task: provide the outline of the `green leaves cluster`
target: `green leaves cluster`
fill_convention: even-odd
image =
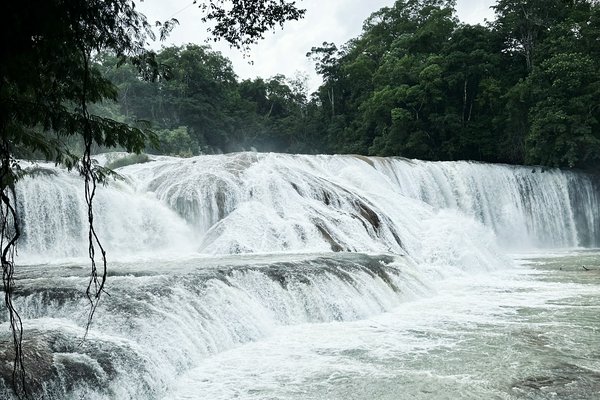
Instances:
[[[199,7],[207,14],[201,19],[205,22],[212,21],[215,25],[208,29],[214,36],[215,40],[222,38],[231,45],[238,48],[245,48],[263,38],[263,34],[277,26],[282,26],[285,21],[301,19],[306,10],[296,8],[295,1],[289,2],[282,0],[211,0],[200,2]]]
[[[120,58],[128,56],[136,58],[143,54],[143,48],[151,31],[145,17],[137,12],[133,2],[124,0],[104,1],[77,1],[64,3],[55,1],[13,2],[5,7],[6,23],[1,26],[3,37],[12,39],[3,41],[0,45],[0,78],[0,130],[2,134],[4,157],[29,154],[37,155],[73,166],[78,157],[63,144],[72,136],[81,137],[85,131],[97,145],[109,147],[119,145],[133,151],[141,151],[149,131],[107,119],[89,115],[84,105],[117,98],[117,90],[97,69],[90,67],[89,60],[93,53],[109,48]],[[6,169],[3,175],[6,179],[11,176],[10,169]]]

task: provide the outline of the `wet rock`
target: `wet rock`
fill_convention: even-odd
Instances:
[[[322,236],[329,244],[333,252],[340,252],[344,251],[344,248],[334,240],[330,234],[325,228],[318,224],[317,223],[316,227]]]
[[[547,375],[530,376],[512,384],[512,389],[517,392],[523,397],[528,398],[538,398],[541,396],[552,394],[552,398],[569,399],[591,399],[596,397],[600,391],[600,373],[577,365],[566,363],[562,363],[549,368]]]

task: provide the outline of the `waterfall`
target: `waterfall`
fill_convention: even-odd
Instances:
[[[598,187],[591,175],[536,167],[526,167],[465,162],[427,162],[416,160],[411,161],[399,159],[377,159],[375,167],[391,178],[401,194],[424,201],[438,209],[452,208],[474,217],[496,232],[502,244],[508,247],[583,247],[600,245],[599,238]]]
[[[19,242],[19,250],[26,262],[47,262],[72,257],[84,257],[87,253],[87,233],[88,222],[87,207],[83,194],[82,180],[76,173],[67,171],[48,165],[43,165],[35,169],[36,173],[21,180],[17,186],[17,204],[21,226],[22,236]],[[166,251],[175,252],[188,245],[193,233],[189,226],[173,211],[148,195],[134,192],[125,181],[113,181],[106,186],[99,185],[94,205],[96,230],[116,258],[134,254],[145,254]]]
[[[600,225],[598,187],[591,175],[558,170],[467,162],[428,162],[395,158],[369,158],[357,156],[306,156],[242,153],[232,155],[206,156],[184,160],[162,159],[153,163],[134,165],[123,170],[135,183],[138,191],[151,193],[192,224],[204,238],[200,250],[212,253],[235,253],[325,249],[328,241],[334,250],[364,251],[400,251],[404,244],[411,248],[410,237],[434,214],[453,212],[460,216],[476,220],[493,231],[503,247],[510,249],[600,246]]]
[[[89,277],[86,259],[87,219],[82,182],[78,175],[47,164],[38,167],[42,173],[22,179],[17,185],[17,201],[24,234],[19,246],[15,304],[25,321],[25,361],[35,368],[34,391],[50,399],[81,398],[162,398],[175,378],[211,355],[269,336],[283,326],[357,320],[392,310],[403,302],[432,293],[436,281],[456,275],[485,273],[511,264],[504,252],[519,249],[600,246],[599,189],[594,177],[581,173],[466,162],[426,162],[396,158],[239,153],[182,159],[156,156],[152,161],[117,169],[122,178],[99,187],[95,207],[95,226],[109,257],[108,295],[101,301],[87,341],[81,343],[87,320],[88,305],[83,294]],[[6,315],[1,314],[0,360],[11,360]],[[10,381],[9,362],[0,363],[0,395],[11,396],[1,383]]]
[[[345,253],[338,255],[290,255],[242,256],[154,263],[142,262],[111,265],[109,295],[100,303],[88,340],[82,342],[87,316],[88,305],[82,294],[88,278],[84,267],[47,266],[43,269],[26,270],[17,283],[19,289],[15,303],[26,323],[24,343],[26,365],[33,369],[41,387],[33,387],[50,399],[93,398],[105,399],[124,398],[154,398],[164,394],[164,390],[177,376],[211,355],[269,335],[280,326],[361,319],[390,310],[404,301],[428,294],[430,281],[442,278],[442,271],[423,270],[401,257]],[[0,336],[0,360],[10,360],[9,338]],[[3,392],[2,381],[10,382],[10,365],[6,363],[0,365],[0,396]],[[445,274],[458,273],[450,267]],[[2,315],[0,320],[6,324],[6,316]],[[67,267],[69,276],[63,276]]]
[[[155,161],[121,168],[119,172],[125,179],[99,188],[95,208],[99,234],[114,254],[144,254],[152,250],[177,248],[176,252],[197,252],[211,254],[229,254],[267,252],[359,251],[405,253],[419,257],[424,229],[430,230],[431,239],[446,238],[444,219],[455,219],[462,224],[473,225],[474,221],[493,232],[501,246],[508,249],[600,246],[599,189],[591,176],[580,173],[468,162],[426,162],[414,160],[352,156],[301,156],[274,154],[239,153],[183,159],[159,157]],[[24,255],[59,257],[82,256],[86,238],[87,214],[79,176],[45,165],[45,173],[23,179],[18,186],[18,200],[24,234],[21,246]]]

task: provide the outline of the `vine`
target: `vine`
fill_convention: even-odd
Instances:
[[[83,83],[80,95],[80,109],[84,142],[84,153],[81,162],[80,173],[84,179],[84,194],[87,207],[88,223],[88,254],[91,264],[90,279],[86,291],[86,296],[90,303],[90,310],[88,316],[84,338],[87,336],[96,310],[103,292],[107,276],[107,265],[106,252],[100,241],[94,226],[93,201],[95,196],[98,182],[102,178],[98,174],[92,155],[92,147],[94,142],[94,138],[88,106],[88,101],[87,96],[90,77],[90,54],[83,44],[80,48],[83,64]],[[100,251],[102,265],[99,271],[96,261],[96,245]]]
[[[15,171],[19,170],[18,166],[10,156],[10,143],[4,138],[0,152],[2,157],[0,169],[0,246],[1,250],[0,259],[2,266],[2,277],[5,305],[8,311],[10,328],[12,335],[14,354],[12,377],[12,382],[15,393],[19,399],[28,398],[23,350],[23,326],[21,318],[13,303],[14,281],[14,259],[17,249],[17,242],[21,234],[17,212],[15,186],[16,175]]]

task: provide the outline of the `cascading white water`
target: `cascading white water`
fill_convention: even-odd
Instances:
[[[323,248],[318,233],[324,230],[344,250],[399,250],[398,236],[411,236],[411,229],[418,229],[431,213],[441,210],[455,210],[459,214],[475,219],[494,231],[504,246],[509,248],[574,247],[600,244],[600,219],[598,191],[591,176],[585,174],[537,168],[462,162],[426,162],[414,160],[351,156],[303,156],[243,153],[231,155],[209,156],[185,160],[166,159],[125,168],[122,172],[131,176],[140,192],[150,192],[196,226],[199,232],[206,235],[202,250],[212,253],[223,253]]]
[[[97,312],[88,343],[77,346],[86,323],[87,305],[82,293],[87,284],[85,256],[87,217],[81,180],[76,174],[45,165],[37,176],[22,179],[16,191],[24,237],[20,244],[19,263],[45,263],[18,269],[16,303],[26,320],[26,343],[39,367],[47,398],[160,398],[175,378],[207,356],[267,336],[279,326],[360,319],[391,310],[403,301],[428,292],[433,282],[448,276],[489,271],[510,263],[499,248],[597,246],[600,242],[599,188],[589,175],[558,171],[463,162],[439,163],[354,156],[299,156],[275,154],[242,153],[181,159],[166,157],[118,169],[124,179],[99,188],[94,214],[98,232],[110,258],[109,292]],[[0,350],[0,359],[10,359],[5,350]],[[0,378],[8,373],[0,367]]]
[[[280,326],[335,321],[351,321],[388,311],[402,302],[429,292],[428,281],[440,279],[441,272],[429,269],[421,270],[403,258],[348,253],[339,255],[296,255],[242,256],[154,263],[144,262],[111,265],[109,295],[100,303],[89,338],[82,343],[88,308],[82,292],[87,280],[85,268],[58,266],[30,267],[18,282],[19,292],[15,303],[26,323],[24,347],[29,365],[35,364],[36,373],[45,386],[41,392],[49,399],[81,398],[153,398],[163,395],[170,382],[208,356],[265,337]],[[0,376],[9,381],[10,371],[6,363],[0,366]],[[7,343],[0,350],[0,359],[9,360]],[[448,268],[446,274],[457,273],[457,269]],[[66,267],[70,276],[63,277]],[[0,396],[4,392],[0,381]]]
[[[87,252],[87,229],[88,223],[87,208],[83,195],[81,178],[75,174],[47,165],[35,169],[36,173],[21,180],[16,189],[19,215],[23,235],[19,243],[19,250],[25,262],[46,262],[54,260],[59,261],[67,257],[83,257]],[[99,186],[97,196],[94,205],[96,230],[113,254],[114,259],[134,254],[147,254],[163,250],[175,252],[190,246],[189,242],[193,236],[192,230],[173,211],[150,196],[140,193],[135,193],[126,182],[114,181],[106,186]]]
[[[122,168],[118,171],[129,180],[115,182],[99,189],[95,207],[98,230],[110,250],[118,255],[147,252],[151,249],[180,247],[177,251],[219,254],[284,251],[303,252],[335,250],[407,253],[418,258],[425,228],[434,242],[439,228],[439,238],[447,238],[444,225],[472,224],[472,218],[492,229],[504,247],[568,247],[600,245],[598,193],[591,176],[556,170],[462,162],[431,162],[351,156],[299,156],[272,154],[241,153],[183,159],[160,157],[155,161]],[[36,177],[23,179],[18,186],[18,200],[25,234],[21,244],[22,254],[58,257],[84,255],[87,216],[79,177],[47,166]],[[453,219],[457,221],[444,224],[443,220]]]
[[[496,231],[503,245],[510,247],[567,247],[597,245],[599,236],[598,191],[589,175],[566,172],[554,169],[546,170],[541,168],[486,164],[470,162],[441,162],[435,163],[416,160],[376,159],[373,166],[392,178],[401,194],[423,201],[439,209],[453,208],[476,218]]]

